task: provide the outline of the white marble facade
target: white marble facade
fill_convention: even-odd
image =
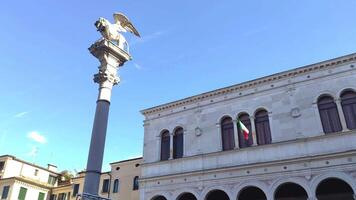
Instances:
[[[142,175],[140,179],[140,200],[164,199],[171,200],[183,200],[182,194],[191,193],[197,200],[211,200],[207,197],[213,191],[222,190],[231,200],[240,199],[241,191],[251,186],[256,187],[263,191],[267,199],[274,199],[278,188],[285,183],[296,183],[304,189],[309,199],[316,199],[316,191],[320,182],[329,178],[336,178],[348,184],[355,195],[356,191],[356,130],[348,130],[340,101],[340,94],[347,89],[356,91],[356,54],[352,54],[284,72],[209,92],[151,108],[141,111],[145,117],[144,124],[144,150],[142,170]],[[236,131],[238,127],[234,124],[236,149],[222,152],[220,120],[225,116],[230,116],[233,120],[242,112],[248,113],[251,119],[254,142],[253,146],[239,149]],[[335,99],[343,131],[325,134],[322,126],[317,103],[319,97],[325,94],[331,95]],[[171,135],[176,127],[182,127],[184,131],[184,143],[183,158],[172,159],[172,138],[171,145],[170,160],[160,161],[161,135],[163,130],[168,130]],[[265,145],[256,145],[253,115],[260,109],[268,110],[269,122],[271,131],[272,143]]]

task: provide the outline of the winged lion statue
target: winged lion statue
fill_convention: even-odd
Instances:
[[[114,13],[113,16],[115,22],[114,24],[110,23],[107,19],[100,17],[95,23],[95,25],[97,29],[105,39],[116,42],[119,44],[123,42],[124,41],[126,41],[124,37],[124,36],[120,33],[129,31],[138,37],[140,37],[139,33],[130,21],[124,14],[120,13]]]

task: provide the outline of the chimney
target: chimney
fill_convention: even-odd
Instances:
[[[57,166],[50,164],[46,165],[48,166],[47,169],[54,172],[57,172]]]

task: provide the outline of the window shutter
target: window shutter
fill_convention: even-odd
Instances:
[[[351,130],[356,129],[356,92],[350,91],[345,91],[341,96],[341,103],[347,126],[347,128]]]
[[[258,111],[255,116],[255,122],[256,130],[257,142],[259,145],[270,144],[272,140],[271,139],[271,134],[269,122],[268,112],[265,110],[260,110],[262,111]]]
[[[234,149],[235,145],[234,138],[234,132],[232,119],[230,117],[226,117],[222,120],[221,125],[222,143],[223,150],[230,150]]]
[[[21,187],[19,192],[18,199],[19,200],[25,200],[27,191],[27,188]]]

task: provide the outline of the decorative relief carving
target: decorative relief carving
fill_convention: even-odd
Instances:
[[[297,118],[301,116],[300,109],[296,107],[297,108],[293,108],[290,113],[292,114],[290,115],[294,118]]]
[[[94,81],[95,83],[99,83],[99,84],[104,82],[107,81],[111,82],[113,85],[117,85],[120,81],[120,78],[114,74],[107,71],[104,71],[100,70],[99,73],[95,74],[94,77]]]
[[[202,135],[202,130],[198,127],[196,127],[195,130],[195,135],[198,137]]]

